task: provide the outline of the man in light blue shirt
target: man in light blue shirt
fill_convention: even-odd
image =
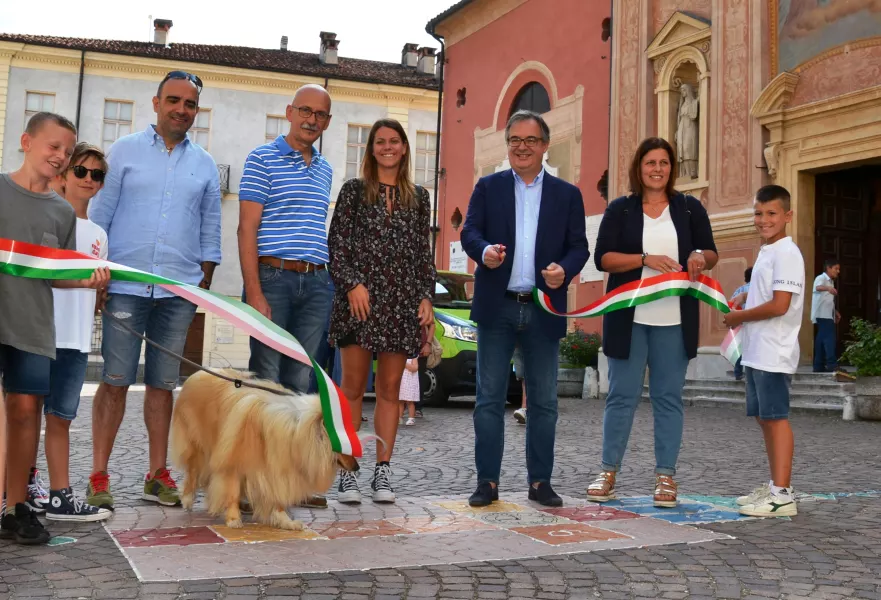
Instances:
[[[200,78],[182,71],[172,71],[163,79],[153,100],[158,122],[142,132],[119,138],[108,152],[109,171],[103,190],[90,205],[89,218],[108,233],[109,260],[158,275],[209,289],[215,266],[221,262],[221,197],[217,167],[212,157],[186,136],[196,117],[202,84]],[[93,466],[87,494],[89,504],[113,508],[107,473],[109,459],[124,412],[128,387],[136,380],[142,341],[108,321],[103,326],[102,354],[104,362],[103,380],[95,396],[92,413],[93,443]],[[150,470],[145,480],[143,499],[174,507],[180,503],[177,488],[166,467],[168,442],[173,402],[172,390],[177,386],[180,363],[148,345],[145,356],[145,419],[149,441]],[[196,306],[161,288],[139,283],[113,282],[106,310],[155,342],[178,354],[182,353]]]

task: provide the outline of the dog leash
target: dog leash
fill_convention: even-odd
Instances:
[[[237,378],[230,377],[201,365],[182,356],[159,344],[136,331],[122,320],[111,314],[105,309],[101,310],[102,318],[108,318],[129,333],[137,337],[158,350],[181,361],[187,365],[229,382],[233,383],[236,388],[247,387],[269,392],[279,395],[290,396],[294,396],[299,395],[287,390],[283,391],[253,383]]]

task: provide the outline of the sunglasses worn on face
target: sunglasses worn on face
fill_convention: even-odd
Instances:
[[[203,86],[202,80],[196,75],[183,71],[172,71],[166,75],[162,82],[163,83],[171,79],[184,79],[193,83],[197,88],[198,93],[201,93]]]
[[[88,169],[81,165],[77,165],[70,168],[78,179],[85,179],[86,175],[90,174],[93,181],[97,183],[102,183],[105,178],[105,171],[100,169]]]

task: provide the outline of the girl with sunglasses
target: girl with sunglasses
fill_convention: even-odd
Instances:
[[[87,369],[96,304],[103,303],[104,290],[96,292],[101,296],[100,302],[95,290],[83,289],[53,289],[56,335],[56,358],[50,366],[50,393],[44,398],[44,412],[46,416],[45,450],[50,480],[49,500],[45,505],[46,519],[69,521],[97,521],[109,518],[112,514],[109,510],[88,505],[74,494],[70,485],[69,468],[69,429],[79,407],[80,395]],[[104,153],[95,146],[82,142],[76,145],[68,168],[53,181],[52,188],[73,207],[77,217],[76,234],[76,249],[80,252],[96,258],[106,259],[108,253],[106,232],[86,217],[90,200],[101,190],[108,168]]]

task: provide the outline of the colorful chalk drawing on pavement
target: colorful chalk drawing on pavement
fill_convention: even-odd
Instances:
[[[303,522],[303,531],[285,531],[249,522],[242,528],[231,528],[197,508],[192,512],[152,505],[120,508],[105,526],[141,581],[168,581],[259,576],[445,564],[490,560],[508,560],[600,550],[701,542],[732,538],[699,525],[753,519],[738,514],[734,497],[695,495],[680,495],[678,508],[654,508],[651,496],[631,497],[599,504],[564,496],[564,507],[546,508],[514,494],[486,508],[470,508],[465,496],[422,498],[399,498],[395,505],[364,504],[357,506],[343,505],[331,500],[327,509],[293,509],[290,516]],[[797,495],[800,502],[836,501],[847,497],[880,497],[880,491]]]

